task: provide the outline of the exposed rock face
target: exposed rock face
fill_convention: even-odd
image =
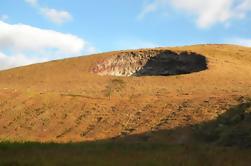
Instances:
[[[101,75],[124,76],[166,76],[171,75],[186,74],[201,71],[207,69],[207,64],[206,59],[204,56],[191,52],[182,52],[178,53],[168,50],[141,50],[143,51],[125,52],[105,59],[101,61],[96,64],[91,68],[91,72]]]

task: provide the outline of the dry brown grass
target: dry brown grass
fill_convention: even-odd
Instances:
[[[27,66],[0,72],[0,139],[20,141],[25,140],[43,142],[53,141],[56,142],[68,142],[89,141],[107,139],[159,130],[167,130],[182,126],[188,126],[212,120],[216,118],[227,110],[231,106],[239,103],[238,99],[241,97],[251,96],[251,49],[244,47],[228,45],[198,45],[194,46],[169,48],[158,48],[161,49],[169,49],[175,51],[191,51],[204,55],[208,61],[208,70],[196,73],[184,75],[164,77],[122,77],[98,76],[89,72],[90,67],[97,61],[105,57],[115,55],[120,52],[114,52],[62,60]],[[114,91],[110,96],[110,99],[104,95],[104,91],[112,80],[117,79],[123,81],[125,86],[118,91]],[[186,141],[186,135],[183,140],[178,141]]]

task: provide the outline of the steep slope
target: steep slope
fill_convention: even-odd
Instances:
[[[0,140],[20,140],[65,142],[70,141],[89,141],[124,137],[130,135],[141,134],[163,130],[170,130],[184,126],[191,126],[216,119],[220,115],[226,112],[230,107],[237,105],[245,99],[251,96],[251,48],[229,45],[194,45],[196,46],[119,51],[61,60],[12,69],[0,72]],[[106,70],[94,70],[100,63],[121,55],[138,55],[148,51],[173,53],[175,58],[182,53],[186,52],[193,55],[199,55],[205,58],[205,63],[202,69],[191,72],[180,70],[166,70],[160,72],[147,74],[153,68],[159,66],[161,60],[155,58],[156,65],[150,61],[144,61],[143,66],[150,63],[150,69],[133,65],[134,71],[140,73],[135,76],[129,77],[101,76],[94,71],[102,71],[127,75],[133,75],[130,69],[119,72],[125,67],[105,67]],[[190,130],[186,129],[179,134],[175,134],[171,137],[164,135],[162,139],[179,143],[190,141]],[[187,64],[182,61],[177,61],[179,65]],[[163,59],[162,54],[159,59]],[[169,63],[164,55],[165,60]]]

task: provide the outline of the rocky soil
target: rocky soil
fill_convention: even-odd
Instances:
[[[142,50],[140,51],[136,51],[120,53],[114,56],[106,58],[102,60],[97,63],[91,68],[91,72],[96,73],[100,75],[125,76],[164,76],[171,75],[186,74],[201,71],[207,69],[207,65],[206,58],[202,55],[191,52],[184,51],[182,52],[176,52],[168,50]]]

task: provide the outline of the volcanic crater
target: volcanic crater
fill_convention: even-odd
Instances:
[[[123,76],[167,76],[172,75],[187,74],[202,71],[207,69],[207,60],[205,56],[192,52],[185,51],[177,52],[169,50],[139,50],[141,51],[136,51],[122,52],[101,60],[91,67],[91,72],[100,75]]]

